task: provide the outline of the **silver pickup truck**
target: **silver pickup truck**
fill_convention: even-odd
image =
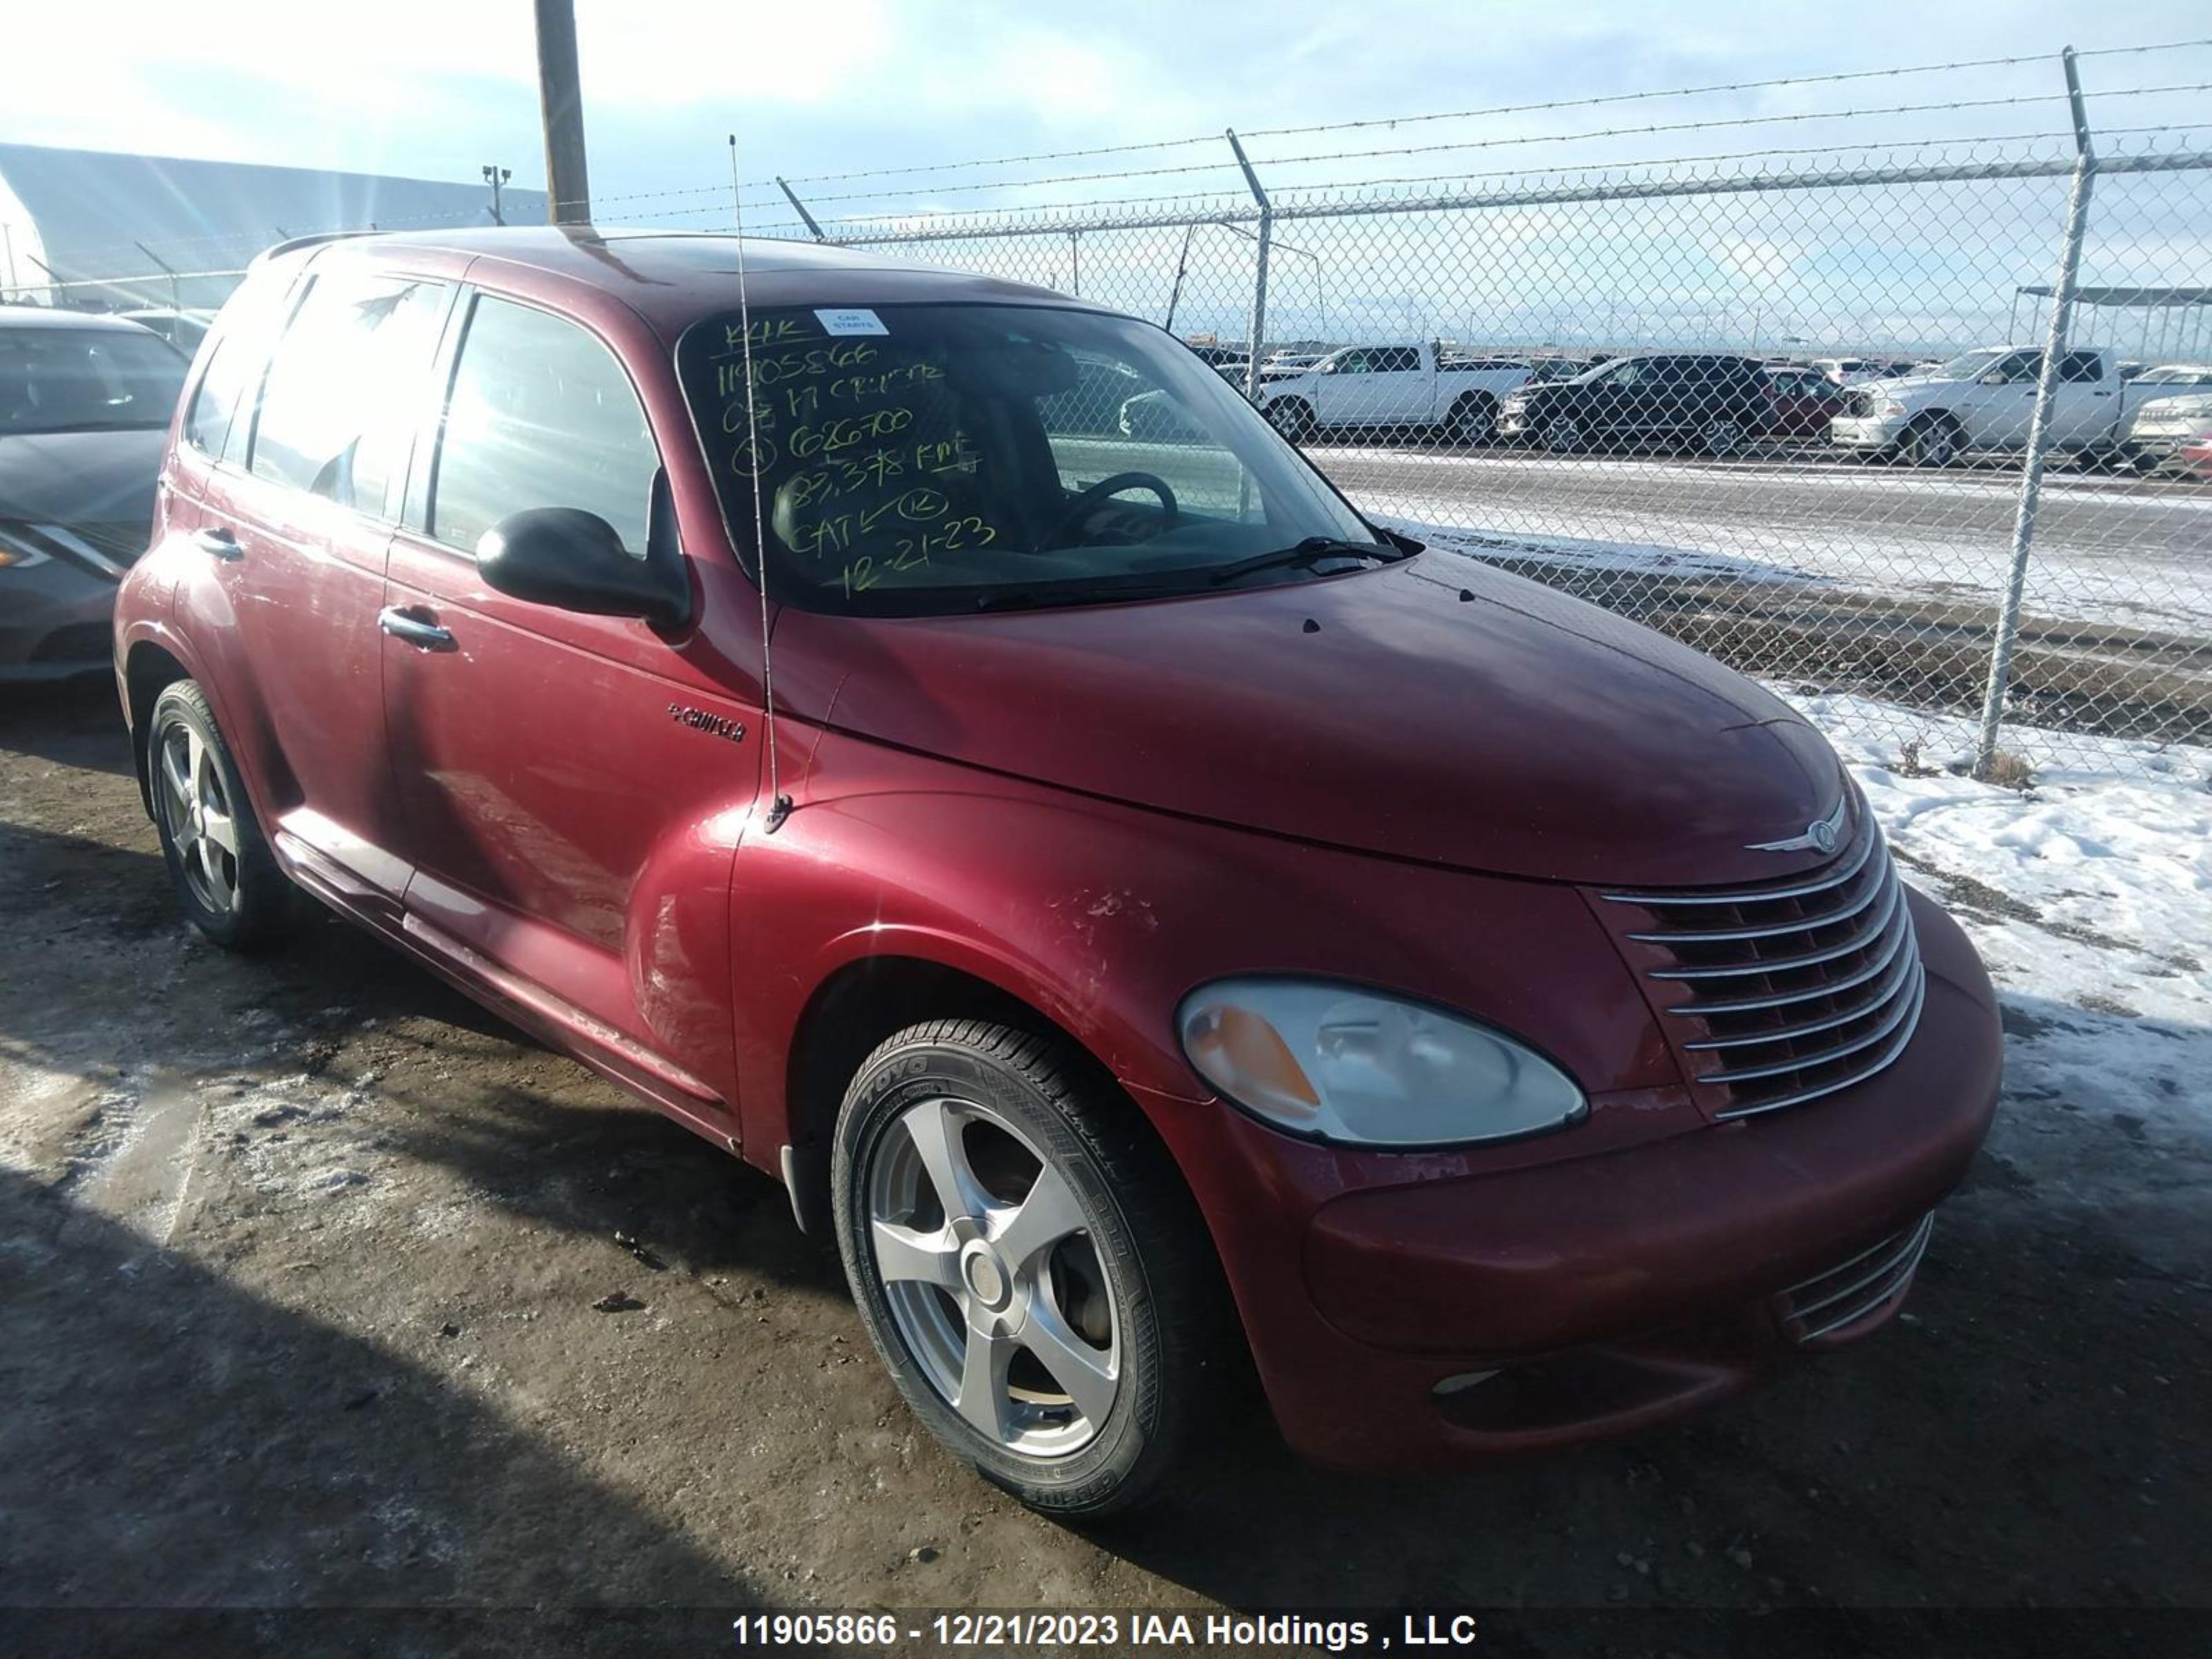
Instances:
[[[1841,447],[1891,455],[1913,465],[1944,465],[1966,452],[2023,450],[2027,441],[2044,356],[2039,348],[1996,347],[1972,351],[1917,374],[1867,382],[1847,389],[1843,410],[1831,422],[1831,440]],[[2129,422],[2138,407],[2159,394],[2158,389],[2124,380],[2112,354],[2100,348],[2070,349],[2061,361],[2051,435],[2052,448],[2098,459],[2119,457]]]

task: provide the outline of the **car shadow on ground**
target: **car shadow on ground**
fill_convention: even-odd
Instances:
[[[167,1651],[702,1653],[726,1645],[729,1612],[761,1602],[761,1588],[721,1568],[667,1523],[450,1379],[254,1294],[71,1201],[58,1189],[0,1168],[0,1495],[11,1521],[0,1571],[0,1644],[14,1654]],[[575,1609],[580,1600],[618,1611],[605,1616]],[[586,1514],[589,1528],[563,1525],[562,1516]]]
[[[54,763],[129,776],[133,772],[129,737],[118,705],[114,679],[105,674],[95,674],[54,684],[0,688],[0,747]]]

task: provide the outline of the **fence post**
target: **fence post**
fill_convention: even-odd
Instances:
[[[2051,317],[2025,455],[2007,585],[1999,610],[1973,766],[1974,776],[1986,778],[1995,758],[2010,678],[2056,397],[2069,338],[2077,280],[2095,174],[2096,162],[2074,49],[2068,46],[2062,58],[2075,128],[2077,154]]]
[[[1232,129],[1225,134],[1260,210],[1257,228],[1255,264],[1246,388],[1248,399],[1257,404],[1261,349],[1264,336],[1267,283],[1273,214],[1271,204]]]
[[[826,240],[820,226],[783,177],[776,176],[775,182],[814,240],[819,243]]]

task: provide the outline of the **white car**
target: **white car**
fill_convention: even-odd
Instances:
[[[1831,441],[1843,448],[1891,456],[1914,465],[1944,465],[1969,451],[2013,451],[2026,447],[2044,356],[2041,349],[2007,347],[1981,349],[1903,378],[1866,382],[1848,389],[1843,411],[1830,423]],[[2062,361],[2053,411],[2052,447],[2084,455],[2118,456],[2133,413],[2162,389],[2138,380],[2123,382],[2110,352],[2086,348],[2069,350]]]
[[[1259,406],[1278,428],[1294,441],[1328,429],[1437,429],[1462,443],[1481,443],[1492,438],[1502,398],[1530,379],[1531,367],[1525,360],[1473,356],[1430,341],[1416,344],[1362,345],[1340,349],[1303,372],[1266,381],[1259,389]]]
[[[2184,448],[2212,438],[2212,378],[2208,378],[2200,390],[2154,397],[2138,409],[2127,427],[2122,445],[2125,460],[2140,471],[2150,471],[2173,461]],[[2161,383],[2171,392],[2172,383]]]

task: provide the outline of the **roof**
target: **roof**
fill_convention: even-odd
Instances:
[[[454,181],[0,143],[0,218],[10,233],[0,260],[0,288],[36,291],[49,281],[155,277],[112,293],[78,289],[76,295],[146,305],[173,303],[166,276],[240,270],[258,251],[285,238],[337,227],[460,225],[489,222],[491,192],[472,167]],[[548,210],[544,192],[507,186],[502,191],[503,211],[512,219],[543,222]],[[219,303],[228,285],[201,283],[185,304]]]
[[[619,299],[671,337],[699,317],[738,308],[739,256],[742,246],[746,302],[755,307],[809,305],[847,307],[906,302],[1039,303],[1096,311],[1106,309],[1050,290],[901,259],[876,251],[844,249],[821,244],[713,234],[534,226],[409,232],[347,238],[302,251],[310,258],[346,258],[361,252],[414,248],[447,251],[566,277]]]
[[[104,314],[47,308],[35,306],[0,305],[0,330],[68,331],[96,331],[138,334],[157,338],[161,337],[137,322]]]
[[[2133,307],[2156,307],[2175,306],[2212,305],[2212,288],[2179,286],[2077,286],[2073,289],[2075,302],[2093,306]],[[2051,284],[2023,285],[2015,289],[2018,295],[2049,299],[2055,291]]]

